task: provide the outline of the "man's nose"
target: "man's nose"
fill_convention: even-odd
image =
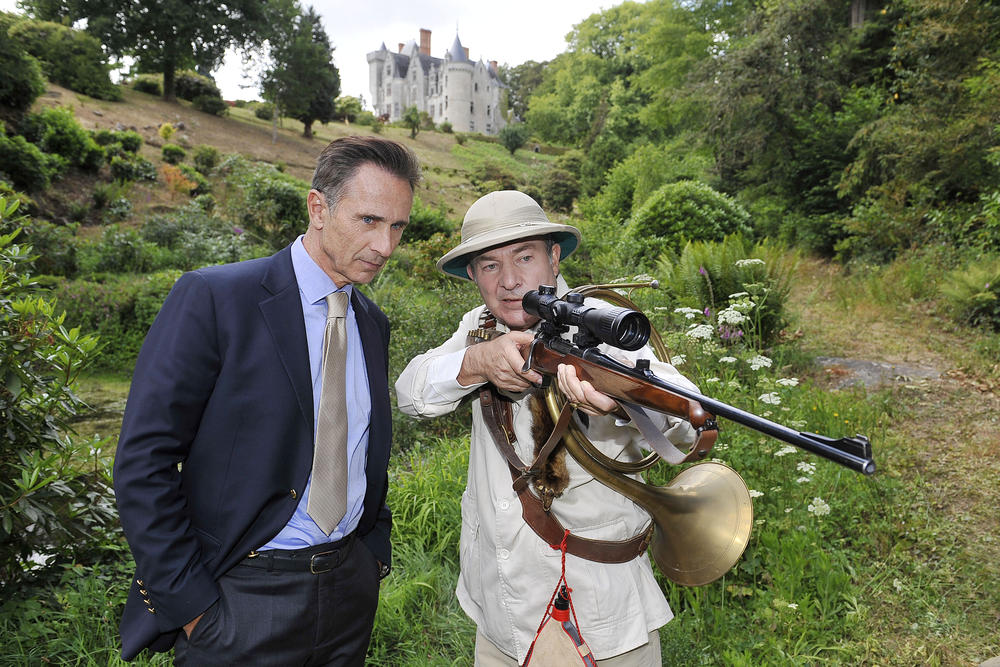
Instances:
[[[522,279],[520,273],[512,263],[501,263],[500,274],[500,285],[505,289],[512,291],[521,285]]]
[[[394,236],[391,225],[386,224],[384,225],[379,225],[376,230],[372,232],[369,242],[370,249],[384,258],[388,258],[393,251],[398,241]]]

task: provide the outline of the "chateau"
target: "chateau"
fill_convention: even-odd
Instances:
[[[366,54],[369,65],[371,101],[375,114],[391,121],[399,120],[410,105],[428,114],[435,124],[449,121],[455,131],[497,134],[505,123],[499,108],[501,88],[505,85],[499,79],[496,60],[487,63],[470,61],[468,48],[463,46],[457,34],[451,47],[442,58],[431,57],[431,30],[420,29],[420,45],[411,39],[407,44],[399,43],[397,53],[390,52],[383,43],[380,49]]]

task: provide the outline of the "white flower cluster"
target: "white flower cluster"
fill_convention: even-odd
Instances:
[[[751,367],[751,369],[755,371],[761,368],[771,368],[773,361],[769,358],[762,355],[757,355],[748,361]]]
[[[737,358],[730,356],[723,356],[725,357],[721,357],[718,361],[721,363],[727,363],[731,364],[736,362]]]
[[[812,502],[807,507],[808,511],[817,516],[821,516],[830,514],[831,510],[830,506],[820,497],[815,497]]]
[[[685,318],[689,319],[693,319],[697,316],[702,314],[702,312],[696,309],[688,307],[679,307],[675,308],[673,312],[677,313],[684,314]]]
[[[779,395],[775,392],[771,392],[760,395],[758,400],[759,400],[763,403],[773,405],[777,405],[781,404],[781,399]]]
[[[739,268],[743,268],[758,265],[764,266],[765,262],[761,259],[755,258],[749,258],[747,259],[740,259],[735,262],[735,266]]]
[[[723,324],[738,325],[746,322],[748,318],[737,308],[731,305],[718,313],[718,323]]]
[[[796,468],[797,470],[806,474],[811,475],[815,473],[816,466],[815,463],[809,462],[798,462]]]
[[[749,489],[749,494],[751,498],[763,497],[764,493],[753,489]]]
[[[786,455],[796,453],[797,449],[790,445],[784,445],[781,449],[774,454],[775,457],[782,457]]]
[[[670,358],[670,364],[676,367],[682,365],[686,362],[686,355],[682,354],[678,354]]]
[[[710,339],[713,334],[713,328],[711,325],[703,324],[696,324],[691,326],[685,334],[690,337],[700,339]]]
[[[796,378],[781,378],[775,381],[777,385],[788,387],[793,387],[799,385],[799,380]]]

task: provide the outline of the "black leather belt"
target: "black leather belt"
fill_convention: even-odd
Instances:
[[[320,574],[331,571],[340,565],[345,559],[353,542],[353,534],[337,541],[296,550],[272,550],[254,551],[241,561],[240,565],[272,571],[308,572],[314,574]]]

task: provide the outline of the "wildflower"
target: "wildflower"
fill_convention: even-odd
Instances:
[[[763,518],[759,518],[755,520],[755,525],[756,525],[760,526],[765,524],[766,520]]]
[[[800,484],[807,483],[811,481],[811,478],[803,476],[796,479],[796,483]]]
[[[703,266],[699,266],[698,273],[703,276],[708,276],[707,272]]]
[[[781,491],[782,489],[783,488],[779,485],[777,486],[771,487],[770,491],[773,493],[777,493]]]
[[[808,475],[814,474],[816,469],[815,463],[809,462],[799,462],[796,467],[797,470],[804,473]]]
[[[245,231],[241,228],[237,227],[233,227],[232,232],[237,235],[242,235]]]
[[[772,405],[780,405],[781,401],[779,395],[775,392],[771,392],[760,395],[758,400],[764,403]]]
[[[720,364],[721,363],[727,363],[731,364],[736,362],[738,360],[734,357],[730,356],[724,356],[719,359]]]
[[[696,309],[687,307],[678,307],[680,308],[675,308],[673,312],[677,313],[684,314],[685,318],[692,319],[701,312]]]
[[[712,326],[705,324],[699,325],[692,325],[685,334],[690,337],[701,339],[711,339],[713,332]]]
[[[784,512],[786,513],[790,513],[792,512],[792,508],[785,508]]]
[[[793,387],[798,385],[799,381],[797,378],[781,378],[775,381],[779,386]]]
[[[730,380],[727,384],[729,388],[738,390],[742,388],[742,387],[738,381],[734,380]]]
[[[756,371],[764,367],[770,368],[773,363],[771,359],[765,356],[761,355],[757,355],[748,361],[750,365],[752,370]]]
[[[706,318],[710,318],[711,316],[711,311],[709,307],[706,307],[703,312]]]
[[[743,297],[749,296],[749,292],[739,292],[729,295],[730,300],[731,299],[737,299]]]
[[[719,327],[720,338],[725,341],[735,340],[743,336],[743,331],[740,329],[735,329],[727,325],[723,325]]]
[[[795,602],[791,603],[788,603],[787,607],[791,609],[796,610],[798,609],[798,607],[797,603],[793,603]]]
[[[718,313],[718,322],[721,324],[727,324],[738,325],[748,320],[747,317],[733,307],[731,306],[723,310]]]
[[[764,265],[765,263],[762,259],[754,258],[748,258],[746,259],[740,259],[735,262],[735,266],[738,268],[743,268],[758,265]]]
[[[706,383],[717,383],[721,382],[720,378],[714,377],[706,379]]]
[[[808,511],[818,516],[821,516],[830,514],[831,510],[830,506],[820,497],[815,497],[812,502],[807,507]]]
[[[897,578],[895,578],[892,584],[894,588],[897,592],[902,592],[902,591],[904,587],[903,583]]]
[[[686,355],[681,354],[671,357],[670,361],[671,365],[675,366],[679,366],[684,364],[686,360]]]
[[[777,457],[780,457],[797,452],[796,448],[790,445],[786,445],[773,455]]]
[[[750,488],[749,493],[750,497],[753,498],[761,497],[764,495],[763,492],[758,491]]]

